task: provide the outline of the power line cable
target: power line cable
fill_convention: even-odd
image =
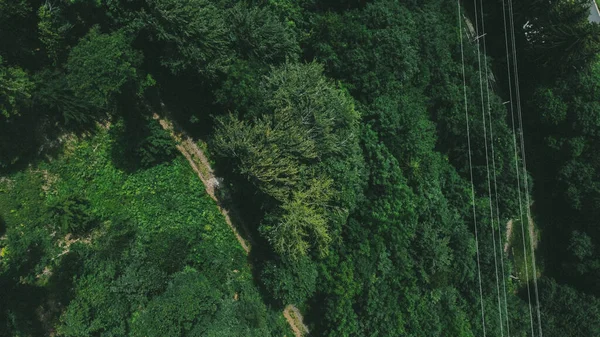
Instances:
[[[516,175],[520,218],[523,247],[526,286],[528,298],[530,322],[531,336],[535,336],[533,322],[533,313],[531,301],[531,294],[529,282],[527,280],[529,274],[528,270],[527,251],[525,239],[524,224],[526,222],[524,218],[521,191],[520,174],[518,160],[515,120],[512,91],[511,70],[509,65],[508,72],[509,85],[511,108],[511,116],[513,136],[513,143]],[[509,15],[509,19],[511,30],[511,42],[513,61],[513,71],[516,77],[517,73],[517,70],[515,66],[516,58],[514,35],[514,22],[513,15],[512,0],[508,0]],[[507,60],[509,63],[508,51],[508,32],[505,25],[505,36],[507,56]],[[517,93],[518,89],[514,91],[517,96],[517,105],[520,106],[520,97]],[[515,76],[515,87],[518,82]]]
[[[514,13],[512,5],[512,0],[509,0],[509,9],[510,13],[511,31],[513,51],[513,64],[518,116],[519,121],[522,162],[525,193],[526,203],[527,223],[528,229],[530,228],[529,223],[532,219],[531,215],[528,180],[527,173],[526,157],[524,135],[520,94],[518,67],[516,48],[514,25]],[[534,287],[537,311],[537,319],[539,332],[539,336],[543,337],[541,318],[539,297],[537,281],[537,273],[534,248],[533,235],[535,234],[532,229],[529,234],[530,240],[530,251],[533,269],[532,274],[534,283]],[[527,254],[523,257],[527,260]]]
[[[483,8],[480,0],[479,7],[481,14],[482,28],[480,36],[479,23],[477,9],[477,0],[474,0],[475,30],[477,37],[477,46],[478,68],[480,88],[480,92],[482,116],[482,123],[483,127],[486,165],[487,183],[489,199],[490,223],[493,242],[495,271],[498,308],[498,313],[500,324],[501,336],[504,336],[501,306],[499,280],[497,260],[496,247],[495,232],[493,226],[494,219],[493,214],[490,172],[487,139],[487,130],[485,113],[486,109],[483,92],[483,86],[481,58],[481,48],[480,40],[485,41],[486,34],[484,28]],[[489,95],[487,67],[487,59],[484,50],[484,63],[483,67],[485,71],[486,88],[488,97],[487,109],[489,110]]]
[[[523,218],[522,209],[522,203],[520,183],[520,173],[518,167],[518,160],[516,148],[516,133],[514,113],[514,106],[511,69],[511,62],[509,50],[509,38],[507,26],[506,13],[506,5],[505,0],[502,0],[503,14],[503,24],[505,39],[505,45],[507,68],[507,75],[509,91],[509,107],[511,115],[512,127],[513,140],[515,164],[515,171],[516,175],[519,209],[521,222]],[[527,284],[528,290],[528,305],[529,303],[530,320],[532,323],[532,314],[531,299],[529,295],[529,284]],[[507,325],[508,323],[508,310],[507,312]],[[533,334],[533,326],[532,328],[532,336]]]
[[[490,140],[492,156],[493,177],[495,198],[496,218],[499,242],[497,247],[500,251],[500,261],[502,280],[503,291],[506,328],[507,336],[510,337],[510,327],[508,313],[508,309],[506,285],[506,275],[504,267],[504,256],[502,240],[502,236],[500,218],[499,202],[496,165],[494,143],[493,126],[490,106],[489,85],[488,88],[487,94],[488,106],[488,117],[490,133]],[[484,55],[487,54],[486,42],[484,38]]]
[[[485,111],[483,108],[483,96],[482,99],[482,105],[483,127],[484,133],[487,180],[489,200],[490,218],[490,223],[492,235],[494,256],[498,310],[501,336],[504,336],[504,331],[502,315],[502,306],[500,292],[498,267],[497,256],[497,249],[494,226],[494,221],[492,199],[491,183],[488,152],[487,137],[487,133],[485,119]],[[496,173],[494,145],[493,130],[491,115],[489,80],[487,58],[485,24],[484,13],[482,0],[479,0],[479,6],[481,17],[481,27],[483,46],[483,53],[486,87],[487,107],[490,135],[491,152],[493,163],[493,172],[496,201],[497,225],[499,229],[500,224],[499,217],[498,197]],[[481,67],[480,70],[480,86],[484,86],[481,80]],[[504,296],[506,299],[506,289],[504,286]],[[502,270],[502,278],[504,282],[504,273]],[[502,252],[501,257],[503,265]],[[499,234],[500,243],[501,238]]]
[[[475,200],[475,195],[473,177],[471,146],[470,137],[469,120],[467,99],[464,54],[462,21],[462,17],[460,7],[460,0],[457,0],[458,15],[460,39],[462,68],[464,102],[467,134],[468,154],[469,168],[471,184],[471,196],[473,213],[474,227],[476,246],[476,252],[478,272],[478,278],[480,302],[482,322],[483,337],[486,337],[485,310],[484,311],[482,284],[481,277],[480,256],[476,213]]]

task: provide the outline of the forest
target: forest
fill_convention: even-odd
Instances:
[[[477,0],[471,1],[423,0],[0,0],[0,336],[297,336],[566,336],[600,336],[600,70],[600,25],[589,22],[590,0]]]

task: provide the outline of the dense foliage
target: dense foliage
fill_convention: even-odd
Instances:
[[[193,335],[230,336],[235,335],[260,336],[282,333],[283,318],[263,304],[255,287],[244,254],[213,202],[203,191],[203,187],[184,159],[179,157],[144,170],[128,173],[112,165],[112,147],[123,147],[105,130],[98,130],[97,136],[85,141],[68,141],[64,155],[53,161],[3,180],[0,207],[6,228],[2,249],[3,336],[18,332],[28,335],[41,335],[55,323],[58,334],[66,336],[108,335],[170,336]],[[34,315],[38,307],[45,312],[38,320],[26,315]]]
[[[527,335],[538,311],[528,303],[539,295],[544,333],[548,336],[593,336],[599,334],[600,230],[594,225],[600,213],[600,106],[595,95],[600,90],[599,25],[587,22],[587,1],[514,2],[521,95],[515,92],[512,56],[505,53],[505,2],[483,0],[484,16],[467,2],[460,18],[456,2],[440,0],[423,1],[228,1],[224,0],[46,1],[0,1],[0,335],[26,336],[291,336],[281,311],[288,303],[300,307],[312,336],[480,336]],[[156,119],[157,114],[175,119],[184,131],[206,142],[217,174],[225,179],[216,191],[242,220],[253,247],[248,258],[186,160],[177,154],[177,143]],[[524,272],[530,234],[537,235],[538,283],[534,295],[533,271]],[[515,147],[522,130],[512,128],[517,98],[522,101],[527,159]],[[522,203],[532,195],[534,221],[541,230],[528,230]],[[488,56],[475,30],[486,19]],[[525,158],[531,173],[529,191],[523,183]]]
[[[582,300],[581,306],[587,306],[587,295],[599,296],[599,290],[597,286],[600,275],[599,253],[600,233],[597,224],[599,205],[600,152],[598,133],[600,110],[597,94],[599,89],[600,61],[597,56],[600,46],[599,39],[600,25],[588,23],[589,1],[558,1],[545,4],[520,2],[515,2],[515,10],[521,14],[514,19],[518,34],[521,38],[516,40],[522,77],[536,80],[522,80],[521,96],[528,98],[523,100],[523,115],[526,130],[527,162],[536,182],[534,193],[536,214],[543,232],[542,249],[547,274],[557,279],[560,285],[549,282],[563,300],[571,301]],[[594,322],[595,329],[593,334],[598,334],[598,323]],[[567,287],[575,287],[581,294]],[[556,304],[549,307],[560,310]],[[505,51],[498,48],[498,53]]]
[[[304,65],[286,65],[274,69],[264,82],[264,87],[260,89],[259,99],[263,106],[257,107],[254,114],[260,114],[249,124],[231,115],[219,119],[218,127],[213,138],[217,150],[222,156],[234,158],[239,169],[265,196],[265,206],[269,214],[261,228],[277,253],[292,258],[306,254],[313,244],[321,256],[325,253],[331,240],[331,227],[341,212],[346,213],[354,208],[361,189],[361,182],[364,169],[358,143],[358,114],[349,95],[325,79],[320,66],[313,63]]]

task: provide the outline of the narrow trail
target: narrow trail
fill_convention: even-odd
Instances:
[[[153,118],[159,122],[163,129],[169,132],[171,136],[176,142],[176,147],[181,154],[187,159],[191,167],[205,186],[207,194],[216,202],[219,210],[224,217],[226,222],[233,232],[236,238],[246,253],[249,254],[253,240],[247,228],[238,214],[232,207],[226,207],[227,200],[223,200],[216,192],[222,180],[215,176],[214,172],[205,154],[197,145],[192,138],[179,128],[171,121],[154,113]],[[309,330],[303,322],[303,317],[298,308],[293,305],[287,305],[284,310],[283,314],[294,333],[295,337],[302,337],[308,334]],[[241,228],[250,243],[240,235],[238,228]]]
[[[173,123],[165,118],[161,118],[158,114],[154,113],[153,118],[159,121],[160,125],[171,134],[172,138],[177,142],[176,146],[179,151],[188,161],[191,166],[205,186],[207,194],[217,203],[217,207],[224,217],[227,223],[232,230],[238,241],[246,253],[249,254],[251,246],[240,234],[237,228],[232,221],[232,210],[224,207],[225,202],[218,197],[215,190],[219,187],[220,181],[214,174],[214,172],[209,162],[204,153],[188,135],[176,130]],[[238,216],[234,216],[236,223],[242,228],[249,239],[248,241],[252,241],[251,237],[243,223]]]
[[[506,227],[506,235],[504,247],[504,253],[508,253],[510,245],[510,241],[512,237],[513,224],[513,220],[511,219],[507,222]]]
[[[298,308],[292,305],[287,305],[284,310],[283,314],[294,333],[296,337],[301,337],[309,333],[308,327],[303,323],[303,318]]]
[[[530,240],[530,245],[534,250],[537,249],[538,243],[539,240],[535,229],[535,225],[532,218],[528,216],[528,228]],[[506,225],[506,235],[504,247],[504,253],[508,253],[510,246],[513,233],[514,220],[510,219]]]

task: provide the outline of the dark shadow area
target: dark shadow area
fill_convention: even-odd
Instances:
[[[217,158],[213,167],[215,175],[223,179],[222,185],[225,186],[220,193],[224,195],[219,198],[221,201],[221,206],[231,209],[235,209],[235,216],[238,223],[242,219],[247,230],[254,241],[256,246],[262,246],[267,242],[261,242],[262,237],[258,230],[260,223],[264,217],[265,212],[262,206],[266,197],[259,191],[244,177],[231,170],[235,165],[230,161],[223,158]],[[244,235],[244,229],[240,228],[240,234]],[[253,245],[252,253],[253,255],[255,250]]]
[[[162,73],[159,80],[160,86],[160,97],[166,106],[168,106],[170,115],[177,124],[185,130],[191,137],[195,138],[206,139],[211,132],[213,127],[213,116],[221,113],[220,107],[214,103],[215,99],[213,92],[214,88],[214,83],[207,83],[199,81],[197,75],[193,73],[189,74],[181,74],[176,76],[166,73]]]
[[[44,329],[37,310],[46,300],[48,293],[47,289],[40,287],[19,282],[19,278],[33,269],[40,261],[45,253],[42,247],[38,245],[30,245],[28,253],[28,258],[16,267],[9,268],[0,278],[0,321],[5,321],[0,324],[0,335],[3,335],[1,330],[5,328],[12,332],[14,326],[19,331],[29,332],[31,336],[41,336],[45,335]]]
[[[322,304],[327,300],[327,294],[318,291],[319,287],[317,287],[317,293],[309,299],[305,305],[306,309],[302,311],[304,314],[304,323],[308,325],[310,330],[319,330],[323,329],[324,319],[323,319],[327,314],[328,308]]]
[[[53,298],[59,306],[66,306],[75,295],[73,291],[75,277],[80,276],[83,272],[83,266],[84,266],[82,258],[77,252],[76,247],[72,247],[72,251],[62,256],[60,264],[53,269],[53,273],[48,282],[47,287],[49,292],[53,294]]]
[[[5,174],[11,174],[26,168],[29,164],[33,163],[43,158],[42,154],[51,155],[56,154],[60,148],[58,137],[58,130],[51,127],[53,123],[48,119],[42,117],[38,118],[33,114],[25,114],[21,116],[14,116],[9,120],[4,120],[0,121],[0,173]]]
[[[325,0],[323,1],[306,1],[305,6],[307,10],[319,12],[333,11],[340,12],[348,10],[357,9],[365,7],[368,3],[373,1],[365,0]]]
[[[133,243],[137,235],[135,227],[136,226],[131,219],[126,218],[115,218],[111,219],[112,223],[110,232],[109,231],[98,240],[99,243],[96,252],[98,259],[115,260],[119,260],[123,254]]]
[[[273,251],[270,244],[259,231],[260,224],[265,215],[265,211],[262,206],[266,197],[261,193],[244,177],[231,170],[235,164],[223,158],[218,158],[214,167],[216,176],[223,178],[225,190],[221,192],[225,196],[219,199],[224,201],[218,206],[234,211],[230,212],[230,216],[233,223],[242,237],[252,245],[248,258],[248,262],[252,266],[251,270],[254,282],[258,289],[262,300],[268,305],[281,311],[284,306],[281,302],[274,299],[270,291],[262,281],[262,273],[266,264],[270,262],[276,262],[277,256]],[[244,228],[240,228],[242,220]],[[250,235],[253,240],[248,240]]]
[[[146,101],[150,104],[152,112],[161,113],[164,109],[164,105],[169,106],[169,115],[184,129],[192,136],[196,138],[204,138],[212,129],[212,121],[211,114],[216,113],[218,109],[215,105],[214,88],[218,86],[218,78],[215,83],[204,78],[195,71],[191,70],[175,74],[170,71],[162,63],[167,44],[163,41],[157,41],[151,28],[141,30],[132,44],[135,48],[143,51],[144,59],[141,67],[156,80],[156,85],[145,92]]]
[[[66,134],[72,134],[78,137],[93,135],[97,128],[97,119],[91,118],[86,121],[64,123],[63,117],[56,111],[48,110],[43,106],[35,106],[31,109],[22,112],[20,116],[11,116],[8,120],[3,117],[0,121],[0,174],[10,174],[18,172],[41,161],[54,158],[62,152]],[[100,119],[107,119],[106,115]]]
[[[0,237],[2,237],[6,232],[6,224],[2,216],[0,214]]]
[[[8,12],[4,13],[0,13],[0,48],[0,54],[6,63],[10,65],[17,64],[22,67],[32,70],[38,69],[40,65],[37,61],[36,53],[31,52],[40,46],[41,44],[36,34],[31,34],[31,32],[37,32],[38,28],[38,21],[34,11],[26,11],[20,10],[20,2],[12,1],[2,6],[2,10]]]
[[[0,314],[0,320],[2,323],[0,326],[0,335],[5,336],[11,336],[8,332],[16,330],[28,333],[32,336],[42,336],[46,335],[43,324],[40,320],[40,316],[37,309],[45,302],[48,295],[47,289],[30,285],[17,284],[13,287],[5,287],[0,279],[0,285],[2,285],[2,289],[0,293],[2,300]],[[18,328],[13,330],[13,327]]]
[[[112,161],[117,168],[130,173],[169,161],[176,157],[177,151],[175,147],[175,143],[168,132],[163,130],[159,122],[146,115],[144,115],[135,109],[134,110],[124,114],[122,119],[117,122],[109,131],[115,142],[111,149]]]

